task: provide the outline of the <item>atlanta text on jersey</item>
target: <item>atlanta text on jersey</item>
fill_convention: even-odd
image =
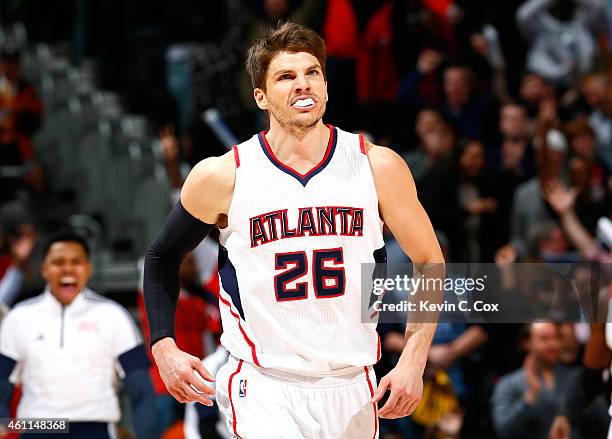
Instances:
[[[274,211],[251,217],[250,222],[251,248],[281,239],[308,236],[334,235],[351,236],[363,236],[364,208],[329,206],[324,207],[306,207],[298,209],[296,222],[290,221],[297,226],[291,229],[287,209]]]

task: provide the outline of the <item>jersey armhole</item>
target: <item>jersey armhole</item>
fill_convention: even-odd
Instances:
[[[362,154],[367,155],[366,149],[365,146],[365,139],[362,133],[359,133],[359,140],[360,150]]]
[[[237,169],[240,165],[240,161],[239,154],[238,150],[237,145],[233,145],[232,148],[234,156],[235,163]]]
[[[217,226],[220,232],[224,232],[228,230],[230,226],[230,218],[235,202],[236,194],[237,190],[236,189],[238,182],[238,169],[240,166],[240,159],[237,145],[233,145],[232,148],[235,163],[234,176],[234,187],[232,193],[232,198],[231,198],[227,213],[227,219],[228,223],[225,227],[221,227]]]

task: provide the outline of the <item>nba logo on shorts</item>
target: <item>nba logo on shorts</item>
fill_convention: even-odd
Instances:
[[[241,380],[240,379],[239,388],[239,397],[246,397],[246,394],[247,380],[245,379]]]

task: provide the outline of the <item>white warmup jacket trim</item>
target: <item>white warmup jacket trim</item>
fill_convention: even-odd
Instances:
[[[117,422],[121,416],[114,384],[115,376],[124,374],[117,359],[122,354],[142,344],[141,334],[127,311],[118,304],[95,293],[87,288],[75,297],[72,303],[64,307],[48,290],[38,296],[17,305],[5,318],[0,329],[0,353],[18,362],[13,377],[23,383],[23,393],[17,412],[18,417],[44,418],[69,418],[74,422]]]

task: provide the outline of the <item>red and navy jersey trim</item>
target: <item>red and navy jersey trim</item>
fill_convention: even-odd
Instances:
[[[232,396],[232,382],[234,378],[240,371],[242,367],[243,360],[239,360],[237,368],[230,376],[228,384],[228,392],[232,414],[232,427],[234,434],[238,439],[243,439],[237,432],[237,426],[236,411],[233,403]]]
[[[360,151],[365,155],[367,155],[367,151],[366,151],[364,135],[361,133],[359,133],[359,137]]]
[[[244,315],[236,272],[235,268],[229,257],[227,249],[223,246],[219,244],[218,261],[218,269],[222,286],[225,291],[227,292],[231,299],[242,320],[246,320]]]
[[[235,163],[237,169],[240,165],[240,161],[238,149],[236,145],[233,145],[232,148],[234,156]]]
[[[330,162],[335,150],[337,141],[337,129],[331,125],[327,125],[330,131],[330,136],[325,155],[322,160],[318,164],[305,174],[301,174],[297,171],[289,166],[286,165],[277,159],[269,145],[265,136],[268,131],[263,131],[259,133],[258,138],[263,151],[268,158],[277,168],[298,180],[301,184],[305,187],[309,180],[323,170]]]

